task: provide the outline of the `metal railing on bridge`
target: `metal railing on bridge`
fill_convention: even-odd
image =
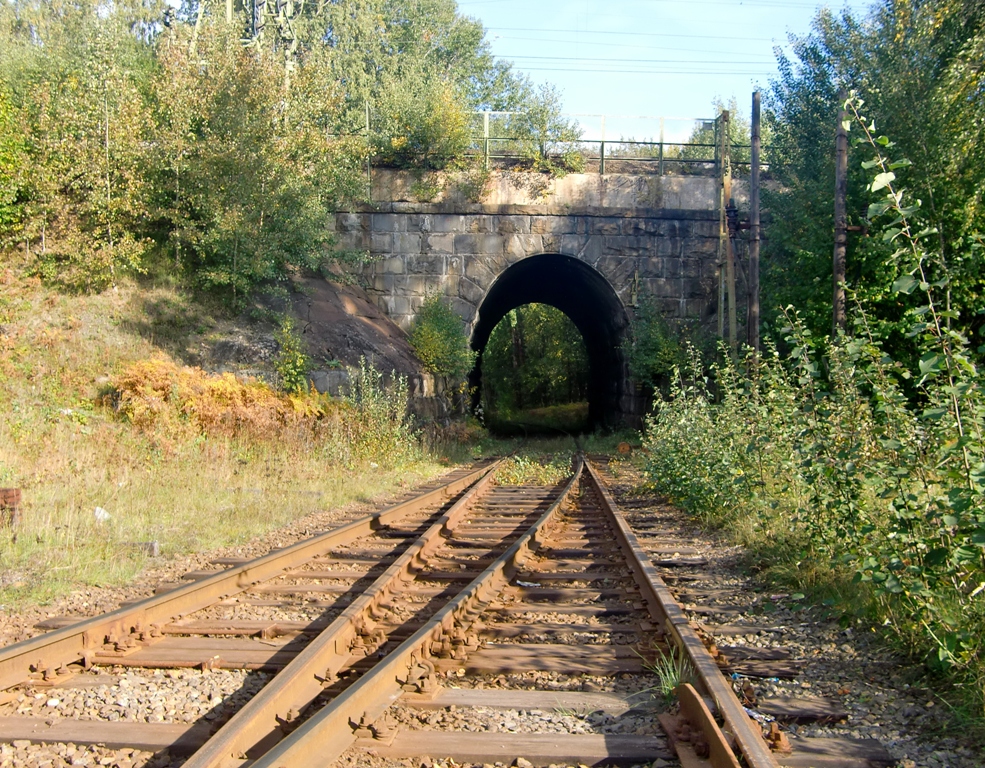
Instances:
[[[721,118],[670,118],[651,116],[615,116],[635,120],[659,121],[659,138],[642,140],[631,138],[606,138],[606,114],[568,114],[561,117],[585,117],[600,118],[599,138],[575,138],[568,140],[550,140],[546,157],[560,160],[577,158],[585,171],[598,173],[617,172],[687,175],[717,175],[721,162]],[[480,111],[472,114],[482,119],[481,135],[476,131],[467,155],[482,160],[484,169],[522,166],[532,158],[529,135],[502,135],[496,128],[509,130],[511,117],[523,118],[527,113],[513,112]],[[751,144],[732,141],[730,159],[733,170],[748,169],[750,162]],[[672,121],[678,125],[690,123],[688,139],[683,140],[665,140],[665,124]]]
[[[562,118],[599,118],[600,130],[583,132],[580,125],[565,122],[546,127],[533,125],[527,112],[480,111],[472,113],[473,121],[466,147],[454,155],[443,154],[432,147],[422,147],[397,163],[385,154],[371,154],[366,168],[392,166],[437,170],[444,168],[452,161],[464,157],[471,159],[485,169],[524,170],[551,169],[582,172],[717,176],[721,169],[723,149],[721,132],[722,118],[669,118],[649,116],[613,116],[640,121],[649,119],[658,130],[656,139],[611,138],[606,135],[607,116],[611,127],[612,116],[575,114],[561,115]],[[749,143],[730,140],[728,156],[732,171],[740,175],[749,169],[751,147]],[[376,146],[407,146],[410,137],[376,135]],[[367,106],[365,127],[360,134],[370,142],[374,141],[370,111]]]

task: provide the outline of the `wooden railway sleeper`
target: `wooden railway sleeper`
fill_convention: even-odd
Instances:
[[[588,463],[587,468],[595,492],[606,509],[614,526],[616,537],[631,563],[637,583],[654,615],[662,615],[666,639],[679,648],[695,670],[695,682],[701,693],[688,683],[677,687],[682,716],[689,720],[694,730],[700,729],[709,744],[710,763],[716,768],[740,768],[736,754],[741,754],[747,765],[757,768],[776,768],[776,761],[760,727],[748,717],[730,684],[726,682],[715,659],[708,652],[707,641],[695,631],[644,552],[635,534],[620,514],[611,495],[592,466]],[[725,722],[720,728],[700,693],[708,695]]]
[[[257,768],[330,762],[355,740],[352,731],[352,711],[382,713],[401,692],[434,696],[440,690],[429,653],[431,646],[464,622],[476,619],[508,582],[520,558],[529,553],[534,534],[554,517],[572,491],[580,471],[580,465],[572,480],[532,527],[515,542],[463,591],[429,620],[427,624],[393,650],[388,657],[310,718],[293,734],[256,760]]]
[[[441,487],[433,489],[381,511],[281,549],[272,549],[267,555],[217,572],[212,576],[178,586],[164,593],[123,605],[110,613],[88,619],[0,649],[0,691],[21,683],[35,674],[29,667],[41,656],[46,666],[56,667],[81,661],[88,668],[107,642],[107,635],[116,634],[110,641],[113,645],[122,635],[128,635],[135,621],[167,623],[201,609],[224,601],[247,590],[251,585],[267,580],[359,538],[381,524],[399,520],[435,504],[444,504],[447,499],[481,483],[489,477],[496,465],[487,465],[453,479]]]

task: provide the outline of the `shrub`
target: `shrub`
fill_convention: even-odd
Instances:
[[[651,391],[666,387],[675,368],[685,365],[684,349],[677,334],[660,312],[654,300],[650,297],[644,297],[638,304],[632,324],[632,337],[624,346],[630,371],[635,380]]]
[[[312,362],[310,357],[305,350],[303,341],[297,332],[293,318],[288,315],[283,320],[276,334],[276,339],[279,345],[279,352],[274,362],[274,366],[279,378],[280,387],[286,392],[294,394],[300,394],[308,392],[310,386],[309,375]]]
[[[436,294],[427,298],[416,315],[410,334],[410,342],[426,370],[437,375],[458,379],[463,379],[471,369],[475,361],[475,354],[470,348],[464,332],[462,319]]]
[[[911,371],[891,358],[862,308],[856,314],[854,335],[818,340],[791,309],[781,318],[789,353],[782,357],[774,348],[748,362],[745,376],[728,359],[713,371],[716,397],[697,363],[686,377],[678,374],[669,397],[660,402],[647,424],[647,474],[678,505],[712,523],[744,530],[755,544],[776,553],[779,543],[803,587],[812,574],[823,573],[845,593],[866,598],[874,616],[934,666],[963,679],[982,716],[985,672],[985,476],[985,384],[966,337],[950,325],[956,315],[937,294],[948,287],[946,279],[934,286],[926,275],[932,270],[946,275],[946,265],[932,249],[937,233],[911,225],[920,206],[903,206],[904,192],[894,187],[894,170],[905,163],[884,156],[893,143],[871,134],[871,121],[859,116],[860,101],[847,102],[876,158],[864,165],[877,173],[869,189],[883,194],[867,211],[871,220],[886,214],[891,220],[885,238],[898,246],[888,265],[898,276],[891,289],[898,294],[913,294],[920,305],[907,314],[916,364]]]
[[[405,419],[408,390],[406,380],[399,378],[387,383],[379,372],[364,364],[352,372],[351,394],[337,399],[309,391],[291,394],[278,393],[262,382],[237,380],[232,374],[212,375],[197,368],[181,367],[162,357],[134,363],[112,381],[113,391],[103,400],[115,403],[117,413],[143,431],[155,436],[162,448],[180,444],[197,435],[296,446],[321,453],[331,465],[351,466],[372,462],[385,467],[397,467],[419,456],[419,441]]]
[[[237,437],[266,440],[275,440],[300,429],[314,430],[317,422],[343,410],[343,406],[326,398],[280,395],[265,384],[253,381],[241,381],[231,374],[211,375],[197,368],[178,366],[163,357],[136,362],[113,380],[113,395],[118,413],[138,427],[174,435],[191,431],[210,436]]]
[[[20,207],[17,200],[26,158],[24,141],[16,123],[16,115],[8,95],[0,85],[0,240],[15,227],[20,217]]]

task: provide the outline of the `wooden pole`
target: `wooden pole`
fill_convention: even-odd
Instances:
[[[728,296],[728,321],[729,325],[728,334],[729,346],[734,356],[737,350],[737,324],[735,256],[730,237],[726,226],[726,276]],[[722,131],[723,195],[726,202],[732,200],[730,154],[729,111],[723,111],[722,116],[723,120]]]
[[[716,168],[719,190],[719,202],[720,224],[718,256],[718,274],[719,280],[717,326],[717,334],[720,339],[725,339],[726,285],[726,255],[728,234],[725,209],[728,199],[725,195],[724,186],[725,171],[724,154],[722,150],[721,127],[725,113],[724,111],[717,121],[715,154]]]
[[[835,176],[833,275],[833,314],[832,331],[833,335],[846,328],[846,302],[845,295],[847,232],[847,188],[848,140],[846,126],[847,115],[843,103],[846,97],[843,92],[839,97],[843,106],[839,110],[836,137]]]
[[[761,101],[760,94],[757,90],[752,96],[751,146],[750,209],[749,287],[747,334],[749,345],[757,354],[760,350],[760,283],[759,279],[760,239],[760,131]]]

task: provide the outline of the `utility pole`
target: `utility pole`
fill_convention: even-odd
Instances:
[[[726,289],[727,281],[726,275],[728,259],[729,239],[726,216],[726,209],[729,197],[726,191],[726,172],[725,149],[726,143],[723,137],[726,132],[728,117],[728,111],[724,109],[716,122],[715,149],[716,168],[719,190],[720,229],[718,255],[719,277],[717,333],[720,340],[725,338]]]
[[[848,140],[846,127],[847,115],[844,105],[846,97],[843,91],[838,97],[842,104],[839,110],[836,137],[835,172],[834,223],[832,336],[837,335],[838,331],[846,329],[846,302],[845,295],[847,232],[847,188]]]
[[[759,278],[760,238],[760,135],[761,104],[760,91],[755,91],[752,96],[750,200],[750,228],[748,306],[747,329],[748,343],[758,355],[760,349],[760,282]]]
[[[736,275],[735,270],[735,255],[731,239],[726,227],[726,278],[728,297],[728,341],[731,352],[734,356],[737,351]],[[729,125],[730,116],[727,110],[722,111],[722,132],[723,196],[725,201],[732,201],[730,153],[731,147]]]

